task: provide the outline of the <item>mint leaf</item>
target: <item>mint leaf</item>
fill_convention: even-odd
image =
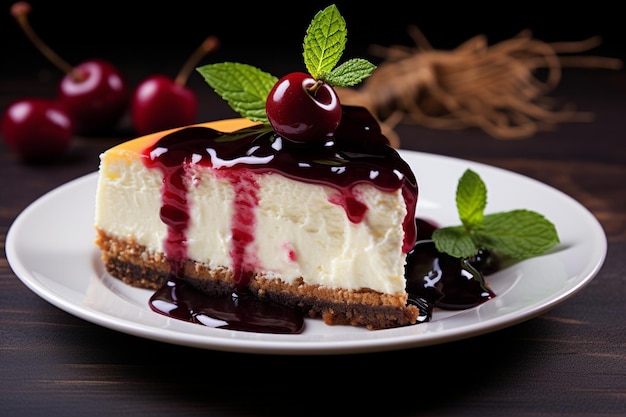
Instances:
[[[496,254],[520,260],[539,255],[560,242],[557,231],[554,225],[542,215],[531,210],[519,209],[485,215],[487,190],[483,181],[476,173],[468,169],[464,173],[458,183],[456,198],[457,207],[462,225],[439,228],[433,232],[432,238],[438,250],[458,258],[468,258],[476,255],[480,249],[487,249]]]
[[[224,62],[225,63],[209,64],[196,69],[203,77],[206,82],[214,89],[216,93],[226,100],[232,109],[250,120],[269,124],[266,113],[265,106],[266,99],[278,78],[253,66],[238,63]]]
[[[346,43],[346,23],[335,5],[331,5],[316,14],[313,19],[308,28],[304,39],[303,48],[304,63],[311,76],[317,80],[324,80],[329,72],[336,66],[344,51]]]
[[[356,85],[366,78],[369,77],[376,68],[375,65],[364,59],[356,58],[358,59],[352,59],[344,63],[330,72],[326,78],[326,82],[334,86],[343,87],[348,87]]]
[[[559,243],[559,239],[554,225],[543,216],[531,210],[519,209],[513,211],[490,214],[484,217],[483,227],[477,232],[475,238],[480,246],[516,259],[524,259],[538,255]]]
[[[474,171],[467,169],[458,182],[456,196],[456,203],[460,219],[462,223],[466,228],[471,229],[481,224],[483,220],[483,215],[487,201],[487,192],[485,184],[479,176]]]
[[[436,229],[433,233],[432,237],[436,247],[439,252],[444,252],[452,256],[459,258],[468,258],[474,256],[479,250],[472,238],[462,226],[456,226]]]

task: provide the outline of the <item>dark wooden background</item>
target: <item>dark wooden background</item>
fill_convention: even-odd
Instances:
[[[552,94],[596,115],[592,122],[563,124],[524,140],[510,141],[494,139],[478,129],[443,131],[404,123],[397,128],[404,148],[459,157],[502,167],[545,182],[576,198],[598,218],[608,237],[608,252],[604,266],[592,281],[570,299],[537,318],[487,335],[435,346],[391,352],[341,356],[288,356],[239,354],[182,347],[141,339],[93,325],[57,309],[28,290],[13,273],[2,250],[0,254],[0,415],[15,416],[174,416],[265,416],[370,415],[375,407],[387,416],[624,416],[626,409],[626,174],[626,70],[573,69],[565,70],[560,85]],[[277,75],[301,68],[300,43],[312,14],[327,3],[252,4],[245,8],[231,1],[220,13],[217,4],[184,1],[138,9],[115,2],[33,2],[32,22],[43,38],[71,63],[97,56],[115,61],[133,84],[158,71],[173,75],[205,35],[219,35],[223,47],[204,62],[217,62],[229,59],[257,65]],[[606,41],[596,54],[624,57],[620,12],[601,3],[553,7],[521,3],[490,6],[386,2],[375,7],[337,2],[348,23],[350,55],[366,55],[368,43],[411,45],[404,28],[417,23],[436,48],[449,49],[478,34],[487,33],[494,42],[511,37],[524,28],[534,29],[537,38],[547,41],[574,41],[601,34]],[[0,247],[14,218],[39,196],[68,181],[97,169],[99,152],[132,136],[127,117],[118,129],[100,137],[76,137],[67,157],[49,165],[25,165],[0,142]],[[0,13],[2,59],[0,67],[0,110],[12,100],[28,95],[53,96],[59,74],[30,46],[8,15]],[[196,76],[188,81],[201,100],[200,121],[233,116],[231,110]],[[270,48],[272,54],[253,52]]]

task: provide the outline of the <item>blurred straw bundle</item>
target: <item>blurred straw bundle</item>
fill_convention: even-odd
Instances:
[[[358,87],[337,89],[342,104],[360,105],[369,109],[380,122],[383,130],[395,147],[399,147],[399,139],[394,129],[399,122],[411,122],[435,129],[458,129],[477,127],[496,139],[520,139],[527,138],[542,130],[553,129],[558,123],[591,121],[594,114],[579,111],[570,103],[560,103],[547,95],[560,83],[563,67],[619,69],[623,66],[620,59],[588,55],[561,55],[586,52],[600,45],[602,40],[597,36],[581,41],[549,43],[533,38],[531,31],[525,30],[514,37],[489,46],[485,35],[475,36],[451,51],[434,49],[420,30],[414,25],[407,30],[417,46],[411,48],[400,46],[385,47],[374,45],[370,48],[371,54],[383,59],[375,72]]]

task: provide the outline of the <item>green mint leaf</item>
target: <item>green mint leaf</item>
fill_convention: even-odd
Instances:
[[[443,252],[458,258],[468,258],[474,256],[479,250],[469,233],[461,226],[455,226],[451,227],[445,227],[434,230],[432,237],[436,247],[439,252]]]
[[[468,168],[459,180],[456,195],[456,202],[457,208],[461,222],[467,229],[471,229],[481,224],[483,220],[483,216],[487,201],[487,193],[486,186],[478,174]]]
[[[478,245],[503,255],[520,260],[539,255],[559,243],[559,238],[555,226],[542,215],[531,210],[520,209],[511,211],[485,215],[482,228],[476,232],[475,239]]]
[[[468,169],[464,173],[460,179],[457,187],[456,202],[462,225],[445,227],[438,229],[433,232],[432,238],[438,250],[459,258],[468,258],[477,254],[480,249],[487,249],[499,255],[520,260],[539,255],[560,242],[557,231],[554,225],[542,215],[531,210],[521,209],[485,215],[487,196],[486,186],[478,174]]]
[[[345,49],[347,33],[345,20],[341,15],[335,5],[331,5],[316,14],[313,19],[308,28],[304,39],[303,48],[304,63],[311,76],[318,80],[324,80],[328,74],[338,63]]]
[[[242,116],[253,121],[269,124],[265,108],[265,103],[270,91],[278,80],[278,78],[251,65],[229,62],[210,64],[196,68],[206,81],[230,106],[234,110]]]
[[[348,87],[356,85],[366,78],[369,77],[376,68],[375,65],[364,59],[357,58],[349,60],[331,71],[326,78],[326,82],[334,86],[341,87]]]

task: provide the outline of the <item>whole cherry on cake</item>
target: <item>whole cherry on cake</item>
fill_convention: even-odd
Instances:
[[[11,13],[27,36],[40,52],[65,73],[58,86],[58,100],[67,110],[73,119],[75,133],[87,133],[97,130],[113,128],[126,111],[129,95],[126,81],[117,68],[108,61],[101,59],[93,59],[85,61],[76,66],[70,65],[49,48],[38,36],[29,24],[28,15],[31,11],[31,5],[26,2],[16,2],[11,8]]]
[[[271,125],[278,134],[296,141],[304,141],[326,139],[332,137],[341,120],[342,111],[338,96],[332,87],[327,83],[316,80],[308,74],[300,72],[294,72],[285,76],[278,81],[269,93],[266,103],[266,113]]]
[[[304,63],[309,73],[293,72],[279,79],[252,66],[230,62],[206,65],[197,69],[211,87],[236,111],[244,117],[270,125],[278,135],[296,142],[319,142],[331,138],[340,124],[342,112],[341,104],[333,87],[348,87],[358,84],[375,70],[376,66],[364,59],[351,59],[337,66],[345,48],[346,40],[346,23],[334,4],[316,14],[308,28],[304,40]]]

